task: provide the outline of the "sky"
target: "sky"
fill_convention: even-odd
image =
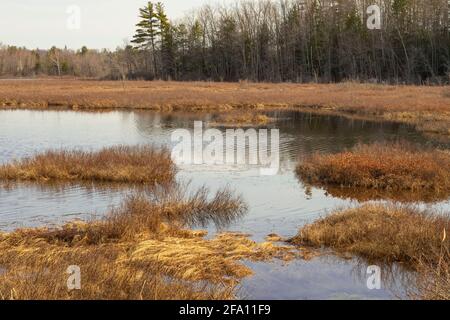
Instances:
[[[147,0],[4,0],[0,0],[0,43],[31,48],[45,49],[54,46],[76,49],[85,45],[89,48],[99,49],[104,48],[113,49],[132,38],[135,26],[138,21],[138,8],[144,6]],[[165,4],[167,13],[171,19],[179,18],[192,12],[192,10],[206,4],[234,2],[234,0],[159,0]]]

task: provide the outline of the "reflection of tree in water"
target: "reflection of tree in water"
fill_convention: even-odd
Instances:
[[[337,153],[345,149],[349,149],[360,143],[367,143],[403,139],[418,142],[425,143],[426,139],[419,133],[415,132],[410,126],[402,124],[359,120],[351,119],[339,116],[321,115],[314,115],[309,113],[294,111],[273,111],[264,113],[277,121],[256,129],[280,129],[280,164],[282,170],[292,170],[299,158],[317,152]],[[204,121],[204,129],[208,128],[206,124],[218,114],[201,112],[174,112],[166,113],[147,111],[137,111],[134,118],[136,129],[141,135],[151,138],[162,137],[167,144],[170,140],[170,131],[182,128],[192,129],[195,121]],[[225,133],[226,128],[220,128]]]
[[[410,126],[402,124],[359,120],[351,119],[339,116],[321,115],[315,115],[308,113],[292,111],[268,112],[269,116],[279,119],[273,126],[280,129],[281,138],[280,145],[282,162],[288,160],[292,162],[298,161],[300,157],[308,156],[315,152],[328,153],[337,153],[353,147],[359,143],[370,143],[386,141],[394,141],[400,139],[422,143],[426,143],[427,140]]]
[[[209,115],[205,113],[198,113],[192,112],[188,113],[180,112],[174,112],[170,113],[146,111],[135,112],[135,126],[139,133],[144,136],[160,135],[164,133],[168,130],[193,128],[195,121],[205,121],[208,119]]]

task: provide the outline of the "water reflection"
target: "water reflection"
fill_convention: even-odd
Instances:
[[[192,180],[194,184],[207,185],[216,189],[229,185],[244,196],[249,203],[250,211],[245,221],[231,227],[250,232],[257,238],[264,238],[268,231],[289,235],[300,225],[335,207],[387,196],[383,194],[359,194],[346,190],[306,186],[299,184],[293,172],[300,156],[308,155],[314,152],[339,152],[356,144],[401,139],[424,144],[433,143],[407,125],[356,120],[333,116],[321,116],[290,111],[273,111],[267,113],[269,117],[278,119],[267,126],[280,129],[280,172],[274,177],[262,177],[253,166],[184,166],[178,176],[185,180]],[[198,120],[209,122],[217,115],[201,113],[169,113],[116,111],[104,113],[65,111],[37,111],[16,110],[0,112],[0,164],[48,149],[83,149],[94,150],[118,144],[151,144],[171,147],[170,135],[174,129],[183,128],[193,129],[194,121]],[[73,185],[55,190],[45,186],[21,184],[0,189],[0,227],[23,225],[30,226],[51,221],[59,222],[60,217],[102,213],[107,211],[110,206],[117,205],[130,190],[129,188],[113,188],[97,185]]]
[[[117,186],[113,187],[99,184],[45,184],[27,183],[22,182],[20,183],[4,183],[0,184],[0,229],[6,231],[11,231],[18,228],[32,227],[43,225],[60,225],[70,220],[76,219],[93,219],[101,216],[111,208],[118,205],[126,196],[132,193],[135,189],[128,186]]]
[[[448,200],[449,198],[447,193],[445,192],[440,193],[431,191],[432,192],[419,192],[404,190],[395,190],[397,191],[359,188],[344,187],[329,185],[312,185],[302,182],[301,178],[298,177],[301,188],[305,190],[305,195],[310,195],[312,188],[318,188],[324,191],[326,195],[332,197],[350,201],[364,202],[373,201],[379,201],[386,200],[395,201],[403,203],[428,203],[432,204]]]
[[[203,228],[213,224],[218,231],[224,230],[237,221],[248,211],[245,202],[241,196],[226,188],[220,189],[213,195],[206,186],[195,189],[190,187],[190,182],[186,181],[160,186],[148,186],[141,184],[134,184],[98,182],[8,182],[0,183],[0,207],[6,201],[13,205],[12,197],[19,195],[18,190],[37,192],[42,196],[38,198],[19,197],[15,203],[25,216],[21,222],[13,221],[14,217],[2,216],[4,220],[0,226],[2,230],[11,231],[18,228],[31,227],[36,225],[57,226],[74,219],[96,220],[101,218],[111,210],[119,206],[130,196],[141,195],[156,204],[165,205],[170,209],[174,205],[185,208],[191,213],[185,217],[187,225],[192,228]],[[58,217],[53,215],[51,210],[62,208],[65,200],[70,207],[72,197],[79,198],[79,212],[74,209],[66,208],[67,212]],[[39,203],[43,206],[55,204],[54,208],[48,208],[48,216],[42,218],[33,214],[30,209],[34,210]],[[101,212],[91,211],[92,201],[110,203],[105,210]],[[85,206],[82,202],[83,199],[89,200]]]
[[[205,185],[213,192],[227,186],[243,196],[249,207],[248,213],[236,220],[232,219],[228,222],[227,230],[248,233],[256,240],[261,241],[272,232],[284,237],[294,236],[300,227],[317,219],[338,207],[352,206],[370,199],[365,195],[348,194],[342,190],[331,190],[299,184],[294,170],[300,155],[308,155],[318,151],[336,153],[362,143],[392,141],[400,139],[423,144],[437,144],[450,149],[448,142],[429,140],[409,126],[401,124],[363,121],[331,116],[321,116],[290,111],[286,112],[268,112],[269,117],[276,117],[277,121],[267,126],[280,129],[280,144],[281,170],[276,176],[261,176],[257,168],[250,166],[236,168],[195,165],[183,167],[177,175],[178,181],[191,181],[190,190],[196,190]],[[72,149],[97,150],[106,146],[148,144],[171,147],[170,135],[174,129],[185,128],[192,130],[195,120],[209,121],[214,118],[214,114],[194,113],[175,113],[169,114],[138,111],[117,111],[105,113],[93,113],[69,111],[36,111],[17,110],[13,111],[0,111],[0,164],[50,149]],[[57,224],[76,218],[84,218],[103,215],[113,206],[119,205],[125,197],[136,190],[128,187],[85,185],[52,186],[20,183],[0,187],[0,229],[4,230],[48,224]],[[388,291],[368,291],[365,282],[352,276],[354,261],[341,260],[327,261],[322,257],[309,262],[297,261],[285,266],[281,263],[267,264],[251,264],[257,274],[242,284],[252,298],[330,298],[337,297],[394,298]],[[203,226],[213,234],[217,231],[217,225],[213,221]],[[450,208],[450,201],[438,203],[441,208]]]
[[[370,289],[367,284],[370,276],[367,272],[368,265],[357,259],[344,259],[340,257],[326,254],[315,258],[311,261],[295,260],[288,263],[280,262],[275,262],[271,264],[250,262],[246,263],[255,272],[255,276],[244,280],[242,289],[239,293],[241,298],[248,298],[266,300],[286,299],[291,300],[309,300],[314,299],[337,300],[409,299],[412,288],[416,280],[414,274],[397,265],[389,266],[381,266],[381,289]]]

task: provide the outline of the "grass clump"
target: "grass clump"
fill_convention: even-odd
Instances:
[[[246,211],[246,206],[240,198],[225,190],[221,190],[211,197],[204,188],[180,200],[180,190],[170,191],[170,195],[162,198],[157,193],[131,196],[119,207],[111,211],[104,219],[88,222],[76,221],[57,228],[44,228],[26,229],[0,234],[0,265],[3,271],[0,275],[0,298],[5,299],[231,299],[235,297],[237,283],[241,278],[251,274],[251,270],[239,262],[243,259],[260,260],[285,257],[288,253],[287,247],[277,247],[270,243],[259,244],[240,234],[224,233],[212,239],[205,239],[206,232],[185,229],[193,222],[204,222],[211,217],[227,220],[238,217]],[[68,291],[66,269],[74,264],[81,268],[82,290]]]
[[[245,111],[240,112],[231,112],[219,114],[215,120],[214,124],[228,126],[248,126],[257,125],[257,126],[266,125],[274,120],[264,114]]]
[[[365,257],[372,261],[384,260],[384,262],[401,262],[414,265],[421,256],[440,252],[442,245],[449,249],[449,241],[442,242],[444,230],[450,230],[450,217],[446,215],[432,214],[415,209],[401,206],[372,204],[364,205],[364,206],[335,213],[303,228],[297,236],[290,241],[296,244],[300,243],[315,246],[323,246],[330,247],[336,250],[357,254]],[[438,259],[434,263],[438,263]]]
[[[419,191],[432,194],[450,196],[450,154],[444,151],[423,149],[406,144],[394,143],[388,144],[359,145],[352,150],[336,154],[315,154],[298,165],[297,173],[300,178],[307,183],[329,186],[353,187],[377,190],[400,191]]]
[[[450,228],[450,215],[423,211],[411,207],[390,205],[369,204],[361,207],[337,212],[301,229],[297,236],[289,240],[291,244],[330,248],[339,253],[349,253],[365,259],[371,263],[399,263],[418,272],[419,276],[418,287],[421,293],[421,298],[430,299],[442,299],[443,293],[450,292],[450,240],[446,234]]]
[[[81,151],[50,151],[0,166],[0,180],[9,181],[84,181],[129,183],[168,184],[174,181],[176,167],[171,158],[170,153],[166,150],[157,150],[150,146],[117,146],[103,149],[95,152]]]

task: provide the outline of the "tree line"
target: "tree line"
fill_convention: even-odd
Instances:
[[[166,14],[163,4],[149,2],[139,10],[135,34],[131,42],[114,50],[95,50],[84,47],[79,50],[60,49],[54,47],[49,50],[31,50],[9,46],[0,46],[0,76],[65,75],[106,79],[138,79],[236,81],[243,80],[277,82],[333,82],[353,80],[395,83],[448,83],[450,79],[450,0],[261,0],[257,1],[241,1],[231,5],[204,6],[189,15],[177,20],[170,20]],[[367,8],[376,3],[381,9],[381,30],[369,30],[365,24],[368,17]]]

